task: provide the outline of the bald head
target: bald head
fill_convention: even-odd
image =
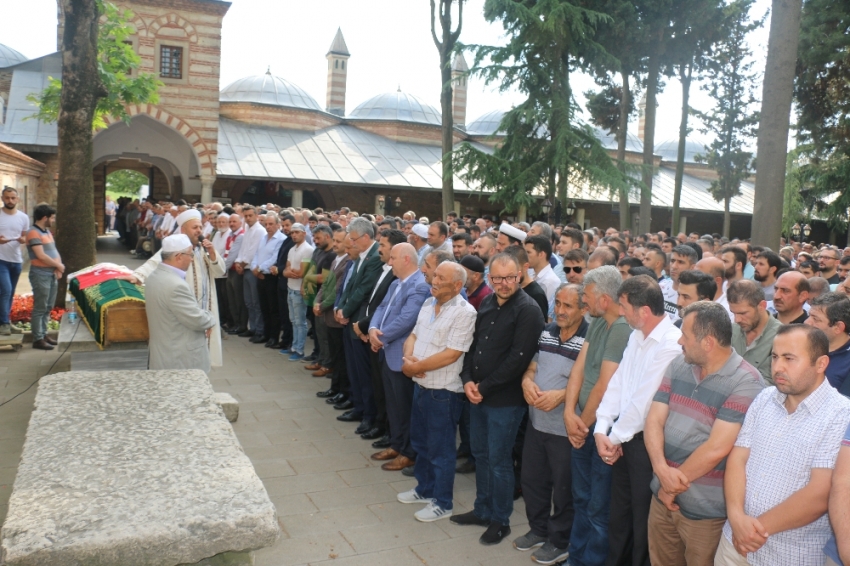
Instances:
[[[804,303],[808,300],[810,286],[807,278],[801,273],[797,271],[788,271],[780,276],[774,285],[775,290],[774,299],[774,307],[777,312],[777,318],[784,324],[788,324],[792,322],[802,315]]]
[[[404,279],[419,269],[418,264],[418,255],[415,248],[407,242],[396,244],[391,250],[388,264],[392,267],[393,273],[398,279]]]
[[[697,262],[695,266],[697,270],[708,274],[715,279],[719,279],[722,281],[725,276],[725,267],[722,260],[716,257],[705,257]]]
[[[829,291],[830,284],[825,278],[816,276],[808,279],[810,289],[809,296],[809,301],[810,301],[824,293]]]

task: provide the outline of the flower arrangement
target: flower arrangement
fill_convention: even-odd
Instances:
[[[33,296],[30,294],[26,295],[14,295],[10,315],[10,319],[11,323],[24,330],[29,330],[32,315],[33,305]],[[65,312],[63,308],[55,307],[50,314],[50,320],[48,324],[48,329],[55,330],[59,328],[59,321]]]

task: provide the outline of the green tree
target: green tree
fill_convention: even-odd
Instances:
[[[130,77],[130,71],[138,67],[139,58],[125,41],[134,31],[127,22],[132,14],[101,0],[61,0],[60,7],[64,14],[65,26],[61,49],[63,65],[62,80],[52,79],[46,90],[31,99],[38,105],[37,120],[58,123],[59,181],[57,204],[57,246],[69,274],[96,262],[92,142],[94,128],[103,126],[103,117],[109,115],[130,121],[124,104],[158,102],[156,92],[160,83],[150,75],[138,74]],[[60,303],[64,295],[64,281],[59,293]]]
[[[850,182],[850,69],[850,4],[820,0],[806,0],[803,7],[797,64],[795,94],[797,113],[797,149],[796,170],[789,170],[786,176],[793,178],[801,175],[809,180],[810,200],[822,201],[822,214],[826,216],[834,229],[847,229],[847,211],[850,206],[850,194],[847,190]]]
[[[754,62],[751,51],[747,44],[747,35],[762,25],[762,20],[753,21],[748,14],[754,0],[737,0],[725,7],[725,20],[723,34],[706,66],[706,83],[703,89],[708,92],[714,103],[713,108],[706,112],[694,111],[705,125],[703,132],[714,135],[714,140],[704,158],[708,165],[716,170],[719,178],[711,183],[709,190],[715,200],[724,202],[723,236],[730,237],[730,200],[739,195],[741,182],[752,174],[753,157],[751,152],[744,150],[746,143],[754,137],[760,115],[753,109],[757,102],[753,93],[757,74],[753,70]]]
[[[456,29],[452,31],[452,5],[454,0],[439,0],[439,13],[434,0],[431,0],[431,32],[434,43],[438,50],[440,59],[441,83],[442,155],[442,218],[447,218],[447,214],[454,210],[453,169],[451,155],[453,148],[453,117],[452,108],[451,57],[456,45],[462,29],[463,7],[463,0],[458,0],[458,16]],[[437,18],[440,23],[441,39],[437,36],[436,25]]]
[[[557,193],[558,200],[566,201],[568,182],[617,190],[626,182],[595,136],[592,128],[579,120],[569,76],[584,57],[605,57],[605,50],[593,39],[595,27],[609,17],[586,8],[576,0],[486,0],[484,10],[486,21],[501,21],[508,42],[504,47],[468,46],[476,54],[470,73],[483,77],[487,84],[497,83],[502,91],[515,87],[526,95],[526,99],[504,115],[500,129],[506,133],[504,139],[492,154],[483,152],[468,144],[463,144],[454,152],[455,167],[467,169],[464,176],[482,190],[492,191],[490,202],[500,202],[509,212],[534,204],[533,191],[545,186],[550,198]]]
[[[128,170],[121,170],[108,174],[106,182],[106,192],[115,196],[123,196],[138,197],[141,186],[148,183],[148,178],[144,175],[136,171]]]

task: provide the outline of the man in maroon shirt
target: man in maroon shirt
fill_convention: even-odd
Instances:
[[[464,267],[467,273],[467,280],[465,285],[467,293],[467,300],[477,311],[482,300],[487,296],[492,293],[492,289],[485,283],[484,278],[485,264],[479,257],[468,255],[461,258],[460,265]]]

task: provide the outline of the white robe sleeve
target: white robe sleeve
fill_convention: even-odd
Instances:
[[[132,273],[139,280],[139,284],[144,285],[145,281],[150,274],[153,273],[162,261],[161,252],[160,250],[141,266]]]

